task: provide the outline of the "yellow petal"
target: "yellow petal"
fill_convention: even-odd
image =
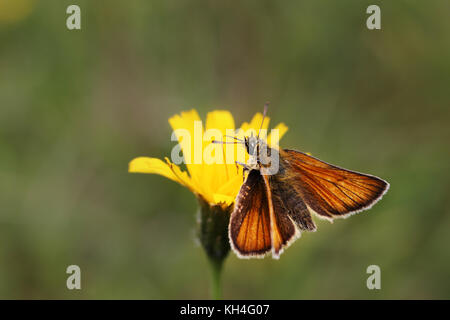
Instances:
[[[165,156],[165,160],[168,166],[171,170],[172,172],[180,182],[181,183],[192,191],[192,192],[199,193],[199,191],[198,187],[195,183],[189,176],[186,172],[182,171],[178,166],[170,162],[170,160],[166,157]]]
[[[212,129],[217,129],[221,131],[224,136],[226,134],[226,130],[229,129],[234,130],[235,126],[233,117],[229,111],[216,110],[208,113],[207,116],[206,124],[206,128],[207,130]]]
[[[242,129],[244,134],[247,135],[251,135],[252,132],[254,136],[257,136],[260,128],[266,131],[269,125],[270,119],[267,115],[264,119],[264,123],[263,123],[262,127],[261,124],[263,120],[263,114],[262,114],[258,112],[254,116],[250,122],[250,123],[245,122],[241,125],[241,129]],[[264,139],[266,135],[263,134],[260,138]]]
[[[234,165],[226,164],[226,159],[224,155],[235,146],[227,144],[229,145],[221,144],[223,145],[216,144],[214,147],[216,158],[221,163],[205,164],[203,167],[204,172],[203,181],[208,187],[208,188],[214,192],[227,181],[229,177],[228,173]],[[233,116],[227,111],[216,110],[208,113],[206,121],[206,130],[210,133],[216,135],[215,131],[221,135],[219,136],[214,136],[214,139],[220,141],[232,141],[232,139],[224,137],[227,134],[233,136],[235,127]],[[211,141],[204,141],[205,147],[211,143]],[[206,139],[212,138],[208,136],[204,138]]]
[[[172,164],[170,165],[157,158],[139,157],[132,160],[129,164],[129,173],[137,173],[158,174],[177,182],[187,187],[192,190],[192,188],[189,177],[187,176],[186,172],[182,172],[178,166]]]
[[[267,144],[272,147],[274,147],[278,146],[279,142],[286,132],[287,132],[288,128],[284,123],[280,123],[273,129],[270,131],[274,130],[278,130],[278,141],[272,141],[273,137],[272,138],[272,133],[270,133],[267,139]]]
[[[194,121],[201,121],[200,117],[195,109],[193,109],[189,111],[184,111],[179,115],[175,115],[170,118],[169,117],[169,122],[173,129],[173,130],[186,128],[187,129],[193,126]]]
[[[155,158],[143,157],[139,157],[134,159],[129,163],[129,167],[128,171],[131,173],[141,173],[154,174],[158,174],[175,181],[181,183],[181,182],[176,176],[171,169],[168,164],[159,159]]]
[[[219,194],[215,193],[213,196],[214,203],[217,204],[224,204],[227,206],[229,206],[233,204],[235,200],[235,197],[232,197],[227,195]]]
[[[176,115],[170,118],[169,122],[176,134],[177,130],[188,131],[190,139],[186,139],[177,134],[179,141],[188,170],[192,180],[200,186],[203,174],[202,171],[202,155],[203,149],[202,147],[203,131],[200,118],[196,110],[194,110],[183,112],[179,115]]]
[[[238,172],[234,177],[230,179],[217,190],[217,193],[224,194],[234,197],[236,197],[237,194],[243,182],[243,176],[242,167],[239,167],[239,171]],[[236,167],[235,170],[236,172]]]

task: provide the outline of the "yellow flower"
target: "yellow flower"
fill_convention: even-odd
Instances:
[[[233,117],[230,112],[217,110],[208,113],[205,129],[196,110],[190,110],[174,116],[169,119],[169,123],[175,132],[189,133],[190,139],[177,133],[177,137],[186,163],[187,173],[173,163],[166,157],[165,162],[157,158],[139,157],[132,160],[129,164],[129,172],[138,173],[153,173],[158,174],[177,182],[186,187],[198,197],[202,198],[211,206],[220,205],[226,207],[233,204],[243,181],[242,167],[234,165],[239,155],[244,155],[246,161],[248,157],[242,144],[211,144],[212,140],[223,141],[232,141],[232,138],[225,138],[228,129],[234,130],[236,137],[243,139],[244,135],[249,135],[251,131],[256,136],[263,120],[262,113],[257,113],[249,123],[245,122],[241,125],[240,129],[236,131]],[[267,143],[273,147],[277,147],[278,142],[287,130],[286,124],[281,123],[273,129],[278,129],[278,138],[270,133],[267,137]],[[201,156],[211,153],[214,158],[224,160],[220,162],[207,163]],[[270,118],[266,117],[262,126],[263,132],[267,132]],[[211,130],[220,133],[220,137],[207,135]]]

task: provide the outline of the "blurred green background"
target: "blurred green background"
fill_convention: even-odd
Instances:
[[[389,193],[371,210],[333,224],[318,220],[318,233],[305,234],[282,255],[280,260],[241,260],[231,253],[224,268],[224,298],[237,299],[350,299],[450,298],[450,174],[449,170],[450,112],[450,2],[446,0],[416,1],[275,1],[261,0],[233,2],[187,0],[175,1],[110,1],[0,0],[0,298],[85,298],[187,299],[209,298],[208,264],[202,250],[195,242],[196,199],[189,191],[162,176],[127,174],[128,161],[137,156],[167,157],[173,146],[168,117],[195,107],[204,118],[211,109],[229,109],[238,124],[248,120],[269,100],[272,123],[285,122],[290,128],[281,145],[309,152],[327,162],[383,177],[392,184]],[[69,31],[66,27],[66,7],[72,3],[81,6],[82,31]],[[371,31],[366,28],[366,9],[371,3],[381,6],[382,30]],[[82,269],[82,291],[66,289],[66,268],[73,263]],[[366,268],[373,263],[381,267],[382,290],[369,291],[366,286]]]

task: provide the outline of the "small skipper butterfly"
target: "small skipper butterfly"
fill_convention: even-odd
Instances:
[[[305,153],[293,150],[271,148],[260,138],[258,133],[256,137],[252,135],[243,139],[234,138],[237,143],[243,143],[250,158],[247,164],[240,163],[248,174],[237,196],[234,209],[231,215],[229,225],[229,238],[232,249],[241,258],[263,257],[266,253],[271,252],[273,258],[277,258],[291,243],[299,237],[302,231],[315,231],[316,227],[311,214],[332,221],[337,218],[344,218],[361,211],[369,209],[389,190],[389,184],[378,177],[345,169],[322,161]],[[270,170],[274,157],[277,161],[276,172]],[[267,111],[267,103],[264,110],[264,118]]]

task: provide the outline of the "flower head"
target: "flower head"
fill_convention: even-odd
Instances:
[[[195,109],[170,117],[169,122],[175,133],[182,151],[187,172],[182,170],[178,165],[172,162],[166,157],[164,161],[156,158],[140,157],[133,159],[129,165],[129,172],[142,173],[153,173],[158,174],[177,182],[186,187],[198,197],[200,197],[211,206],[219,205],[224,206],[232,205],[243,181],[242,167],[235,165],[235,161],[240,160],[242,155],[245,162],[248,157],[242,144],[213,144],[212,141],[233,141],[225,137],[233,132],[235,137],[241,139],[246,135],[252,134],[257,135],[261,127],[263,132],[267,132],[270,120],[267,116],[262,124],[263,118],[262,113],[257,113],[249,123],[245,122],[236,131],[233,117],[230,112],[219,110],[208,112],[205,127]],[[284,124],[280,123],[274,128],[279,135],[260,135],[263,137],[267,136],[267,142],[269,146],[276,147],[279,140],[288,129]]]

